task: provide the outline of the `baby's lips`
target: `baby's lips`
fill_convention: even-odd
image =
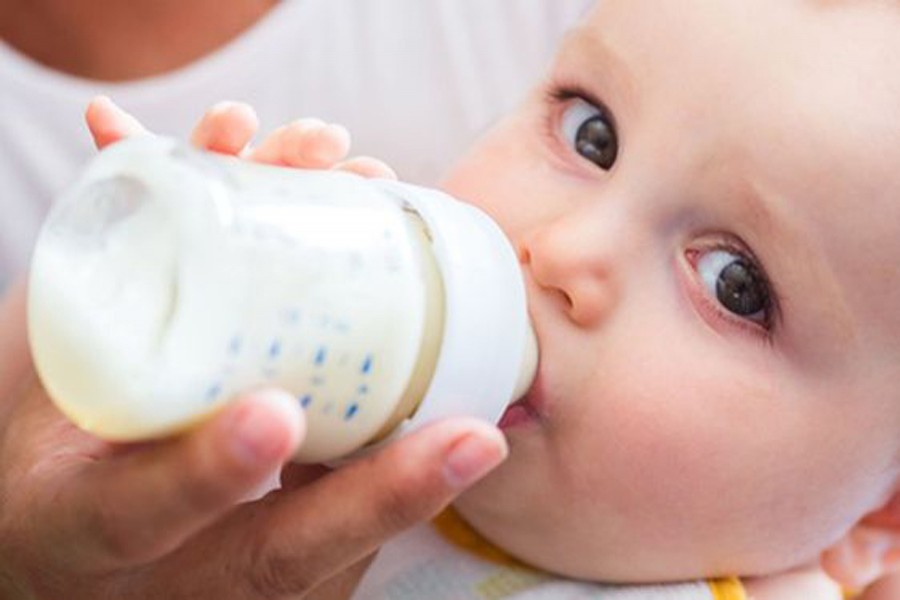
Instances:
[[[504,431],[526,425],[534,420],[533,416],[533,412],[527,404],[524,399],[522,399],[510,405],[504,413],[498,423],[498,427]]]
[[[542,391],[540,370],[530,389],[523,397],[509,405],[498,423],[499,428],[505,430],[537,423],[545,419],[544,408],[546,404],[544,395]]]

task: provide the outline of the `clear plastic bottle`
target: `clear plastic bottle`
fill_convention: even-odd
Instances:
[[[37,371],[55,404],[80,427],[110,440],[133,441],[173,434],[210,415],[241,391],[272,384],[291,391],[306,411],[309,433],[296,458],[304,462],[332,461],[416,425],[447,415],[475,415],[495,422],[510,401],[524,394],[533,376],[538,353],[527,317],[524,289],[515,253],[497,226],[480,211],[436,191],[392,181],[364,179],[350,174],[269,167],[195,150],[169,139],[146,136],[122,141],[103,151],[53,209],[41,231],[33,258],[29,294],[29,333]]]

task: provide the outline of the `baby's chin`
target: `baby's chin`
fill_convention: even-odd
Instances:
[[[613,584],[639,584],[669,582],[700,579],[707,576],[732,575],[711,564],[705,564],[701,556],[672,556],[632,539],[630,544],[611,540],[616,534],[603,527],[593,527],[585,521],[561,512],[554,514],[547,510],[537,510],[538,505],[517,504],[501,494],[493,493],[493,483],[490,477],[458,499],[453,506],[463,519],[486,541],[507,554],[536,569],[564,577]],[[648,552],[656,554],[648,560]]]
[[[765,559],[761,562],[747,557],[734,557],[733,561],[709,557],[707,561],[699,551],[695,554],[690,551],[671,553],[643,544],[597,543],[593,534],[600,538],[609,532],[590,531],[588,527],[579,527],[568,521],[568,527],[553,528],[549,519],[534,518],[512,519],[489,508],[485,509],[485,497],[476,489],[458,499],[453,505],[460,515],[485,541],[532,568],[563,577],[600,583],[630,585],[671,583],[732,576],[739,574],[753,577],[780,572],[815,563],[815,558],[800,560],[785,557]]]
[[[478,509],[478,502],[468,501],[468,498],[462,498],[453,505],[466,522],[487,542],[510,556],[535,569],[561,576],[601,582],[613,581],[611,574],[598,569],[585,569],[585,565],[578,565],[563,553],[557,552],[546,552],[546,546],[541,545],[529,535],[521,535],[528,530],[520,529],[507,519],[497,520],[490,514],[485,514]],[[556,546],[555,542],[549,545]]]
[[[532,516],[528,507],[516,502],[496,491],[495,482],[489,477],[484,481],[458,498],[453,507],[473,530],[488,543],[520,561],[534,568],[563,576],[600,581],[609,581],[609,574],[595,568],[587,569],[559,549],[567,547],[566,539],[558,539],[557,533],[550,532],[549,522],[555,518],[546,519]],[[599,566],[593,562],[592,567]]]

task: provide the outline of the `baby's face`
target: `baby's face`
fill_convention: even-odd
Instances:
[[[567,574],[611,580],[668,579],[712,574],[768,572],[811,560],[895,490],[900,452],[900,24],[900,6],[873,0],[603,0],[562,47],[548,80],[517,112],[494,129],[457,167],[445,183],[449,191],[484,208],[501,224],[520,252],[542,354],[538,381],[524,404],[508,412],[503,423],[512,448],[510,460],[457,504],[466,517],[487,536],[532,563]]]

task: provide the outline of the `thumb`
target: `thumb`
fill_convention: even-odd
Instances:
[[[308,592],[372,554],[385,542],[406,528],[433,517],[464,490],[500,464],[507,456],[507,445],[501,432],[486,423],[466,418],[455,418],[432,424],[392,443],[376,454],[349,464],[305,486],[274,497],[264,505],[248,507],[244,519],[234,519],[231,531],[220,540],[220,557],[214,561],[199,559],[193,573],[202,582],[216,581],[210,589],[224,596],[231,591],[245,589],[249,597],[279,597]],[[229,562],[231,578],[215,576]]]
[[[72,514],[73,525],[90,524],[91,531],[81,533],[91,539],[100,556],[114,562],[137,563],[157,557],[174,549],[186,539],[250,495],[274,475],[295,452],[305,432],[305,421],[296,400],[289,394],[274,390],[262,390],[251,394],[225,409],[213,419],[181,438],[134,451],[98,464],[78,480]]]

